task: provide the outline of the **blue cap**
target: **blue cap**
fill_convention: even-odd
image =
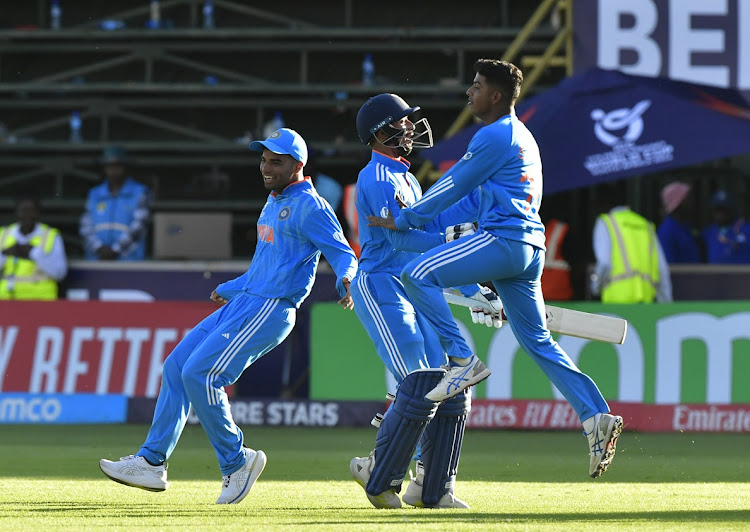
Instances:
[[[720,189],[714,195],[712,199],[712,206],[715,208],[728,208],[730,209],[734,207],[734,202],[726,190]]]
[[[282,128],[275,131],[264,141],[254,141],[250,143],[249,148],[253,151],[262,152],[264,147],[273,152],[279,154],[289,154],[296,160],[306,164],[308,157],[308,151],[307,146],[302,136],[292,129],[286,128]]]
[[[104,165],[111,164],[123,164],[128,162],[128,156],[127,152],[123,147],[116,145],[112,145],[105,148],[100,159],[100,163]]]

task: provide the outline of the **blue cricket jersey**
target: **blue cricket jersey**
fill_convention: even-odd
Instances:
[[[463,157],[433,185],[427,190],[421,199],[407,209],[403,209],[394,222],[401,231],[422,225],[478,187],[480,196],[478,222],[480,228],[495,236],[528,243],[541,249],[545,249],[544,227],[539,216],[543,185],[541,159],[537,143],[528,129],[513,112],[478,130],[472,139]]]
[[[80,222],[80,234],[85,238],[85,251],[87,260],[97,260],[95,250],[102,246],[108,246],[118,253],[118,261],[143,260],[145,256],[147,226],[151,201],[151,192],[146,186],[128,177],[116,195],[112,195],[107,181],[89,190],[85,210]]]
[[[445,243],[445,235],[442,231],[445,227],[459,223],[476,221],[478,214],[478,195],[471,195],[424,226],[424,230],[394,231],[375,226],[367,225],[366,217],[371,215],[385,217],[390,210],[395,218],[401,209],[396,199],[398,195],[406,205],[412,205],[422,197],[422,190],[414,175],[409,172],[410,163],[404,158],[395,159],[373,150],[370,162],[359,172],[356,188],[356,210],[358,214],[358,225],[361,248],[359,267],[367,273],[384,272],[398,276],[406,264],[420,253]]]
[[[298,308],[310,292],[315,280],[317,266],[322,251],[337,276],[337,289],[342,296],[346,293],[342,283],[343,278],[353,280],[357,270],[357,259],[344,236],[341,226],[328,202],[319,195],[307,176],[304,181],[293,183],[285,188],[281,194],[271,193],[262,211],[257,224],[258,237],[256,249],[248,271],[239,277],[218,286],[216,292],[227,300],[242,291],[255,295],[272,299],[280,298],[289,300]]]
[[[667,262],[671,264],[676,263],[698,263],[702,262],[702,256],[699,242],[695,235],[692,227],[689,223],[679,221],[671,216],[666,216],[657,230],[657,234]]]
[[[702,233],[706,249],[707,262],[714,264],[750,264],[750,225],[741,218],[734,221],[731,226],[720,226],[713,224],[705,228]]]

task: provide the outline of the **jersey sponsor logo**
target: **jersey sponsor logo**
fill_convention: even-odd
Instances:
[[[387,218],[388,214],[389,214],[389,210],[387,206],[384,206],[380,211],[380,217],[383,218]]]
[[[226,339],[229,339],[230,337],[229,333],[222,333],[222,335],[220,335]]]
[[[273,228],[266,225],[260,224],[257,226],[258,234],[258,240],[264,242],[272,244],[274,243],[274,235]]]
[[[283,208],[282,208],[278,215],[278,219],[282,221],[286,220],[290,217],[291,211],[290,207],[285,207]]]
[[[472,158],[473,154],[472,152],[466,152],[462,158],[464,160],[468,160]]]
[[[386,125],[392,123],[393,119],[391,115],[390,115],[381,121],[371,128],[370,129],[370,133],[374,133]]]

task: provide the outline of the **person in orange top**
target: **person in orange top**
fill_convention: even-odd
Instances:
[[[571,282],[571,266],[565,259],[563,253],[563,243],[570,227],[566,222],[556,218],[551,218],[545,222],[545,243],[547,250],[541,280],[543,296],[546,301],[556,301],[571,300],[573,296],[573,290]]]

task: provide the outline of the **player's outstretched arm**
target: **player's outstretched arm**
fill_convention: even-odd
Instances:
[[[336,289],[342,298],[338,303],[348,309],[353,308],[349,287],[351,281],[356,275],[358,266],[357,259],[354,252],[349,245],[343,233],[340,223],[327,203],[323,206],[317,202],[314,207],[309,210],[305,218],[305,222],[301,229],[306,236],[323,254],[337,275]]]
[[[387,217],[380,217],[371,215],[366,217],[369,226],[375,226],[393,230],[400,230],[395,226],[394,217],[389,209]]]

